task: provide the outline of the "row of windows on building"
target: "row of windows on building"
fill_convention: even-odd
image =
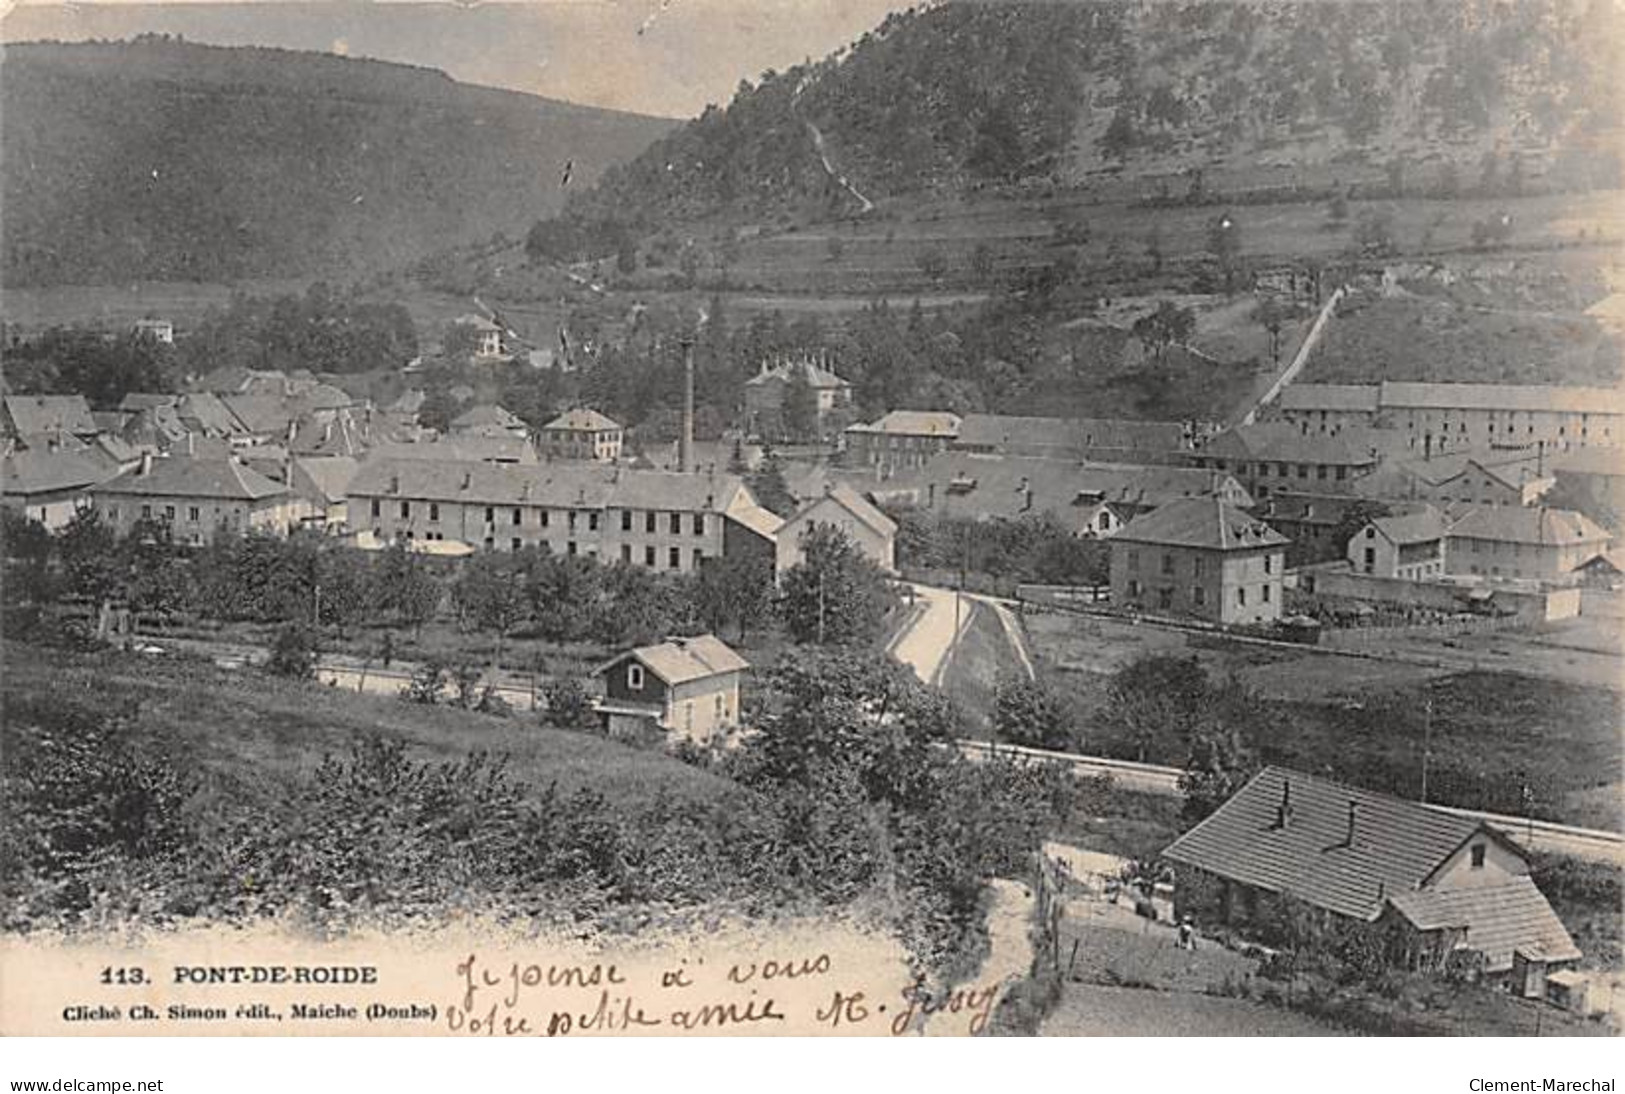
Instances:
[[[682,547],[668,547],[665,552],[666,569],[680,570],[682,566]],[[660,552],[654,545],[648,545],[643,548],[641,557],[644,567],[659,568]],[[584,553],[576,540],[568,540],[565,545],[566,556],[575,556],[584,554],[588,557],[598,558],[597,547],[588,546]],[[620,548],[620,560],[631,565],[637,557],[631,544],[622,544]],[[690,555],[692,568],[697,569],[702,565],[705,554],[701,548],[693,548]],[[526,545],[522,537],[512,537],[509,541],[509,550],[516,552],[523,550]],[[422,538],[436,542],[444,541],[444,533],[429,530]],[[486,536],[483,541],[484,549],[495,550],[497,541],[495,536]],[[415,538],[413,531],[406,530],[400,533],[400,538],[409,542]],[[382,539],[381,529],[374,528],[374,537]]]
[[[1159,607],[1163,609],[1172,609],[1174,588],[1161,586],[1157,591]],[[1190,603],[1203,607],[1207,602],[1207,589],[1202,586],[1192,586],[1190,592]],[[1128,585],[1128,594],[1131,599],[1141,598],[1145,592],[1145,587],[1137,580],[1129,580]],[[1260,603],[1270,603],[1273,597],[1270,584],[1259,585]],[[1248,603],[1248,596],[1246,587],[1239,586],[1235,589],[1237,605],[1245,607]]]
[[[1350,467],[1343,465],[1311,464],[1270,461],[1260,461],[1255,465],[1244,462],[1236,464],[1236,473],[1243,476],[1248,475],[1250,466],[1254,468],[1254,476],[1258,478],[1270,477],[1274,467],[1274,477],[1285,479],[1296,477],[1301,480],[1308,479],[1346,481]],[[1221,461],[1218,469],[1225,470],[1224,465]]]
[[[1176,567],[1176,560],[1173,554],[1164,552],[1160,558],[1160,572],[1165,575],[1174,575]],[[1191,571],[1193,576],[1202,577],[1206,571],[1206,559],[1199,555],[1191,557]],[[1136,549],[1132,549],[1127,552],[1127,566],[1130,571],[1140,571],[1140,552]],[[1274,556],[1270,554],[1262,554],[1263,573],[1273,574]]]
[[[652,535],[659,534],[662,514],[669,535],[682,535],[682,512],[673,511],[663,514],[652,510],[641,512],[644,533]],[[564,511],[569,531],[579,530],[581,517],[585,517],[586,531],[599,532],[602,514],[595,510],[571,510]],[[705,513],[693,513],[689,522],[691,535],[702,536],[706,533],[707,522]],[[621,510],[620,526],[623,532],[635,531],[637,510]],[[535,527],[551,528],[551,510],[536,509]],[[509,526],[522,527],[524,509],[515,507],[507,512]],[[441,520],[440,502],[427,502],[427,519],[431,524]],[[399,519],[408,520],[412,518],[413,504],[409,499],[398,502]],[[484,524],[494,527],[498,521],[498,507],[488,505],[484,510]],[[371,516],[376,520],[382,517],[382,500],[375,498],[371,502]]]

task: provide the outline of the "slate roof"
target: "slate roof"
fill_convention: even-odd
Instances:
[[[1466,927],[1462,948],[1484,953],[1488,973],[1511,970],[1514,950],[1522,950],[1549,962],[1577,960],[1582,954],[1540,890],[1529,876],[1518,876],[1505,885],[1453,889],[1395,892],[1388,898],[1395,910],[1420,931]]]
[[[1361,466],[1375,464],[1383,451],[1399,451],[1405,447],[1405,438],[1397,431],[1355,427],[1345,428],[1334,434],[1305,433],[1290,422],[1272,421],[1234,427],[1213,437],[1199,452],[1207,455],[1242,461],[1257,460],[1292,463]]]
[[[86,399],[81,395],[8,395],[3,397],[3,407],[8,430],[17,435],[42,434],[57,432],[90,435],[98,431]]]
[[[930,411],[893,410],[871,424],[858,423],[847,428],[846,433],[865,433],[956,438],[959,434],[964,419],[950,412]]]
[[[502,464],[531,465],[539,462],[536,450],[527,439],[506,433],[490,436],[471,431],[464,431],[454,435],[436,439],[415,441],[391,440],[373,445],[370,455],[380,458],[453,462],[476,461]]]
[[[249,500],[257,500],[286,493],[285,487],[230,457],[194,458],[176,455],[154,460],[147,475],[137,468],[95,488],[95,494],[139,496],[171,496]]]
[[[1112,448],[1151,451],[1174,451],[1186,447],[1190,431],[1185,423],[1173,422],[1106,419],[1075,419],[979,414],[968,414],[962,421],[955,445],[960,449],[999,452],[1012,455],[1052,456],[1077,455],[1088,449]]]
[[[574,408],[549,421],[544,428],[548,430],[565,430],[581,432],[594,432],[620,430],[620,425],[600,412],[589,408]]]
[[[119,405],[120,411],[135,412],[151,407],[162,406],[175,406],[179,401],[181,396],[161,393],[139,393],[131,392],[124,396]]]
[[[1336,913],[1362,919],[1375,919],[1386,899],[1418,889],[1448,857],[1481,831],[1506,844],[1480,821],[1270,765],[1263,770],[1205,820],[1181,836],[1162,853],[1166,859],[1265,890],[1287,894]],[[1291,815],[1285,827],[1277,826],[1277,816],[1289,783]],[[1352,847],[1347,841],[1350,803],[1355,803],[1355,837]]]
[[[750,664],[713,634],[671,639],[657,645],[640,647],[623,654],[602,666],[596,671],[601,674],[624,662],[629,657],[637,659],[670,686],[721,674],[749,670]]]
[[[228,436],[244,432],[243,426],[234,414],[217,395],[206,391],[186,394],[175,406],[176,413],[181,422],[194,431],[216,436]]]
[[[1431,542],[1442,539],[1447,534],[1447,525],[1442,515],[1431,507],[1415,513],[1375,518],[1372,522],[1380,534],[1396,545]]]
[[[320,456],[316,457],[300,457],[295,460],[295,475],[305,480],[331,504],[347,499],[349,486],[360,467],[359,461],[349,456]]]
[[[857,519],[883,537],[895,536],[898,526],[895,522],[851,486],[843,482],[834,481],[827,484],[823,494],[810,500],[785,523],[793,523],[799,520],[826,498],[833,500],[846,509]]]
[[[649,510],[726,511],[741,493],[750,497],[739,478],[728,475],[708,475],[624,468],[585,462],[562,462],[524,466],[468,461],[457,462],[382,458],[373,457],[363,462],[349,488],[349,495],[456,501],[498,505],[547,505],[588,509],[625,508]]]
[[[771,382],[789,382],[795,371],[799,370],[809,386],[816,390],[851,387],[850,383],[829,370],[808,359],[783,361],[771,366],[766,366],[756,375],[746,382],[748,386],[758,386]]]
[[[1586,516],[1575,511],[1543,507],[1499,505],[1463,507],[1448,532],[1453,537],[1539,545],[1607,542],[1612,536]]]
[[[88,488],[107,479],[117,471],[88,450],[64,451],[50,451],[42,449],[30,449],[11,453],[6,456],[0,469],[0,492],[14,496],[27,496]]]
[[[289,426],[300,416],[299,411],[292,405],[287,397],[277,394],[254,394],[228,395],[219,398],[249,433],[286,437]]]
[[[1118,540],[1159,545],[1204,548],[1216,550],[1253,550],[1266,547],[1287,545],[1290,541],[1270,526],[1241,509],[1215,497],[1193,497],[1173,500],[1133,519],[1115,535]]]
[[[1379,399],[1381,407],[1390,408],[1544,411],[1566,413],[1625,414],[1625,389],[1567,386],[1382,381]]]
[[[1279,406],[1284,410],[1357,412],[1376,413],[1379,403],[1380,387],[1376,384],[1336,384],[1292,383],[1280,395]]]
[[[470,429],[483,426],[497,426],[504,429],[526,428],[526,423],[516,415],[499,405],[491,404],[481,404],[469,408],[452,420],[451,427],[456,430]]]

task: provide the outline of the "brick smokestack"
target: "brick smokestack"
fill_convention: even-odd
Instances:
[[[679,471],[686,472],[693,470],[694,455],[693,451],[694,403],[694,393],[695,387],[693,339],[684,339],[682,344],[684,353],[684,403],[681,430],[679,441]]]

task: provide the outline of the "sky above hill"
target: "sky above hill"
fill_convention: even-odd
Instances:
[[[373,0],[255,0],[251,2],[63,3],[58,0],[28,0],[11,8],[0,21],[2,41],[120,39],[146,32],[180,34],[188,40],[221,45],[257,45],[332,52],[439,68],[461,81],[517,90],[592,105],[673,117],[693,117],[709,103],[727,103],[741,79],[827,54],[875,27],[888,12],[913,6],[899,0],[530,0],[520,3],[410,3]]]

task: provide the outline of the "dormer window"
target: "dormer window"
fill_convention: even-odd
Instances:
[[[1486,845],[1482,844],[1471,845],[1470,852],[1471,869],[1481,869],[1485,866],[1486,852]]]
[[[641,690],[645,683],[645,673],[642,665],[635,662],[628,665],[627,684],[631,690]]]

